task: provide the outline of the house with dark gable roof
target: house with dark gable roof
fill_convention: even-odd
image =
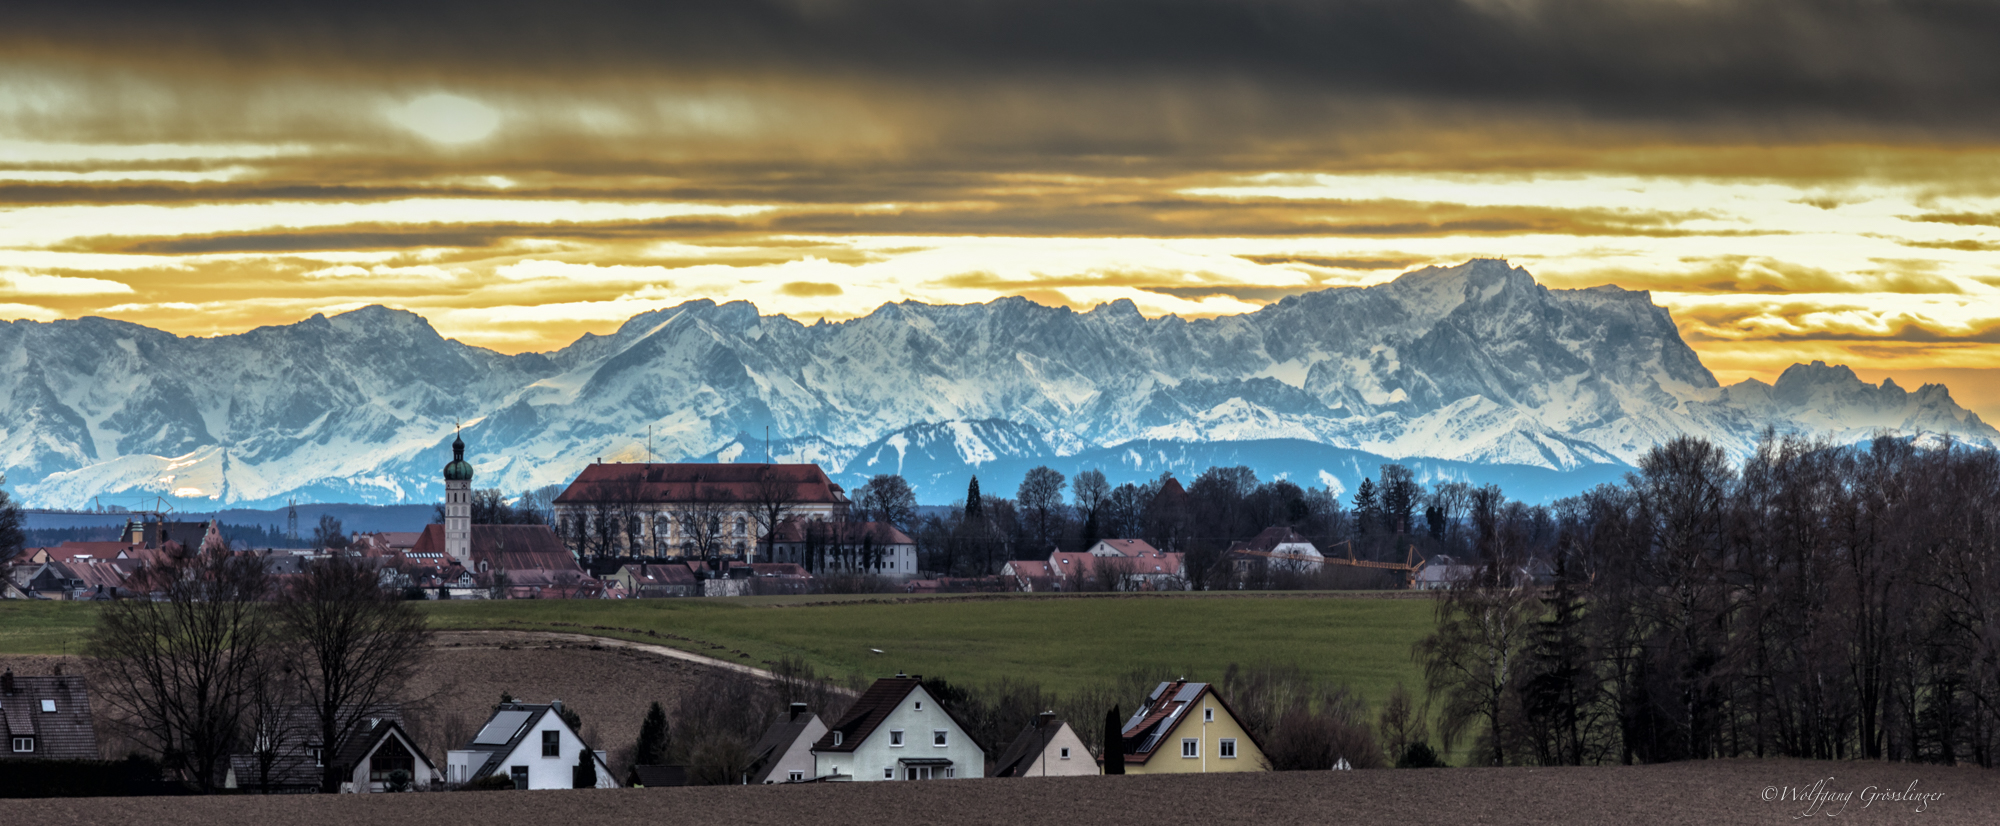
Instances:
[[[813,778],[815,769],[812,748],[830,730],[818,715],[808,711],[805,703],[793,703],[784,717],[774,722],[751,750],[752,761],[744,782],[751,785],[806,781]]]
[[[1122,727],[1126,774],[1236,772],[1269,770],[1261,748],[1210,684],[1180,680],[1160,683]]]
[[[586,754],[595,762],[596,788],[615,788],[618,784],[601,751],[594,750],[560,717],[560,700],[549,704],[501,703],[481,730],[461,748],[447,752],[447,782],[463,784],[491,776],[510,777],[516,789],[574,789],[573,772]]]
[[[993,777],[1027,777],[1096,775],[1101,771],[1097,762],[1081,739],[1065,721],[1055,719],[1053,712],[1044,712],[1036,717],[1002,752],[995,765]]]
[[[84,677],[63,675],[59,666],[53,675],[43,676],[17,675],[10,669],[0,673],[0,735],[5,735],[6,749],[0,749],[0,765],[9,760],[99,760],[100,756],[92,724],[89,690]]]
[[[923,687],[921,676],[900,675],[877,680],[812,748],[815,778],[844,781],[893,781],[983,777],[987,754],[958,719]]]
[[[342,779],[340,790],[345,793],[373,793],[389,791],[400,782],[407,784],[406,790],[428,790],[443,782],[444,772],[431,761],[401,724],[400,706],[390,704],[372,708],[355,721],[337,753],[329,756],[324,748],[316,710],[302,704],[277,708],[260,721],[247,744],[251,750],[231,755],[223,787],[271,793],[309,793],[318,791],[329,759]]]

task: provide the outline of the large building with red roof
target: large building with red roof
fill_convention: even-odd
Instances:
[[[553,502],[561,535],[573,542],[609,541],[617,551],[634,556],[731,556],[748,558],[757,555],[759,539],[775,511],[782,520],[845,522],[850,499],[816,464],[720,463],[595,463],[587,466]]]

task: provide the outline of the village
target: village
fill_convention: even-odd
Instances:
[[[917,541],[892,521],[855,520],[855,502],[816,465],[591,463],[553,500],[553,520],[504,522],[511,510],[472,488],[475,471],[461,437],[443,471],[446,491],[439,522],[417,532],[344,533],[322,525],[315,548],[242,548],[227,540],[221,524],[135,516],[113,541],[74,541],[23,549],[3,579],[6,598],[53,602],[175,602],[185,581],[249,561],[262,582],[257,599],[277,599],[331,569],[354,571],[391,604],[416,600],[634,600],[828,593],[1168,592],[1200,587],[1183,550],[1161,550],[1142,538],[1102,538],[1072,552],[1051,541],[1045,558],[1002,562],[994,574],[955,577],[922,570]],[[1214,684],[1178,678],[1126,699],[1132,714],[1072,722],[1040,710],[1012,738],[982,742],[952,708],[950,684],[899,673],[858,690],[821,690],[822,707],[793,701],[771,720],[748,754],[718,776],[716,765],[670,765],[645,738],[614,762],[605,744],[590,742],[562,701],[503,698],[476,732],[436,754],[419,745],[402,704],[386,694],[336,709],[279,704],[260,710],[198,785],[208,790],[270,793],[538,789],[1263,771],[1275,766]],[[100,753],[90,682],[57,666],[53,674],[0,674],[0,703],[11,748],[0,759],[62,777],[62,763],[102,766],[120,756]],[[1386,575],[1391,587],[1423,589],[1446,583],[1463,567],[1420,560],[1372,562],[1328,555],[1290,527],[1274,527],[1232,544],[1209,564],[1235,587],[1336,567]],[[1159,508],[1185,509],[1186,491],[1171,479],[1153,497]],[[190,776],[168,769],[149,781],[158,790]],[[122,783],[83,771],[81,783],[116,788]],[[1083,738],[1072,725],[1097,727]],[[1337,755],[1324,768],[1347,768]]]

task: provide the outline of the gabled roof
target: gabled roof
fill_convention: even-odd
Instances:
[[[1016,577],[1052,578],[1054,574],[1051,562],[1038,560],[1015,560],[1005,564],[1003,568]]]
[[[699,463],[649,464],[599,463],[588,465],[553,502],[561,506],[602,502],[687,502],[714,496],[744,503],[760,500],[760,486],[767,477],[779,486],[785,499],[796,504],[846,504],[849,500],[840,486],[832,482],[817,464]]]
[[[1151,553],[1158,553],[1157,549],[1149,543],[1142,539],[1102,539],[1098,544],[1105,546],[1109,549],[1128,557]],[[1097,546],[1085,550],[1092,550]]]
[[[899,676],[878,679],[849,709],[845,716],[814,744],[812,750],[816,752],[852,752],[873,733],[886,719],[912,692],[921,688],[921,677]],[[970,730],[948,707],[930,697],[958,729],[961,736],[971,738]],[[834,745],[834,733],[842,734],[841,745]]]
[[[554,704],[502,703],[487,722],[461,749],[486,753],[486,758],[470,776],[476,778],[496,774],[505,760],[534,732],[540,730],[540,724],[544,717],[551,717],[581,741],[582,734],[568,726],[554,710]],[[609,772],[609,768],[600,760],[600,772]],[[584,750],[591,750],[591,744],[583,742]]]
[[[615,575],[629,577],[636,587],[668,585],[698,585],[698,579],[685,563],[642,563],[624,565]]]
[[[1289,544],[1303,544],[1312,548],[1314,554],[1319,554],[1318,550],[1311,540],[1288,527],[1268,527],[1245,543],[1248,550],[1271,552],[1279,546]]]
[[[1055,738],[1067,725],[1066,721],[1038,716],[1003,751],[996,764],[993,777],[1019,777],[1041,755],[1046,751]]]
[[[1159,749],[1167,735],[1173,731],[1189,710],[1200,706],[1199,701],[1203,695],[1212,696],[1223,711],[1241,726],[1241,720],[1210,684],[1179,680],[1160,683],[1122,728],[1126,763],[1146,763]],[[1246,727],[1243,733],[1261,753],[1261,747]]]
[[[475,524],[470,526],[470,554],[475,563],[486,563],[488,567],[511,571],[536,569],[582,571],[574,557],[556,534],[546,525],[489,525]],[[443,554],[445,550],[444,525],[432,524],[426,527],[411,550],[412,554]]]
[[[788,714],[772,724],[752,748],[749,784],[758,785],[765,783],[775,769],[779,760],[810,728],[820,718],[814,713],[804,713],[796,715]]]
[[[100,756],[92,724],[89,692],[85,678],[73,675],[28,676],[15,674],[10,670],[0,674],[0,737],[35,737],[35,752],[15,755],[10,748],[0,749],[0,760],[15,759],[98,760]],[[5,740],[0,740],[0,745],[12,745]]]

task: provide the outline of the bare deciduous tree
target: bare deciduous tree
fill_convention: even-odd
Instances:
[[[275,605],[275,615],[295,656],[300,698],[313,709],[325,754],[338,755],[360,720],[380,715],[383,707],[395,700],[427,653],[430,636],[426,618],[410,604],[380,589],[373,571],[348,559],[336,557],[314,563],[289,586]],[[326,759],[321,791],[339,792],[339,767]]]
[[[267,665],[266,646],[272,641],[264,600],[269,583],[262,557],[230,554],[226,549],[189,551],[169,542],[167,559],[135,575],[132,589],[153,597],[115,601],[103,607],[88,644],[101,696],[113,712],[114,722],[156,753],[164,765],[183,774],[205,792],[220,788],[229,756],[237,747],[244,713]]]

